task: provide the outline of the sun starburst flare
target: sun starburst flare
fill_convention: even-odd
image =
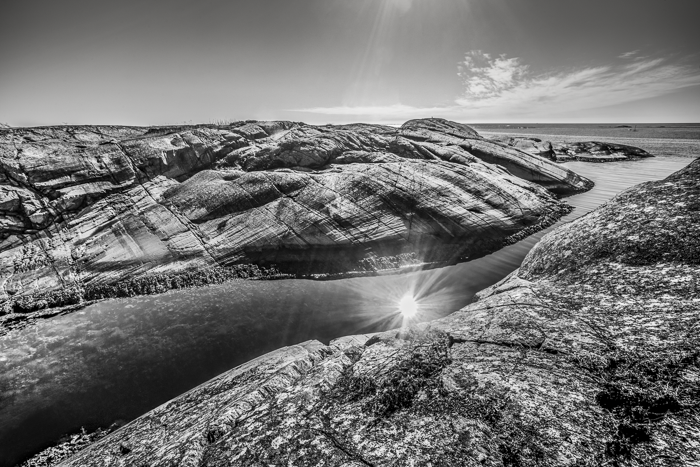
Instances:
[[[405,294],[400,300],[398,304],[398,308],[402,315],[407,319],[413,318],[417,314],[418,310],[418,304],[414,297],[410,294]]]

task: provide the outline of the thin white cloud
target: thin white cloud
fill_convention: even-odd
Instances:
[[[639,53],[639,50],[635,50],[627,52],[626,52],[619,55],[618,58],[622,58],[625,59],[634,57],[635,55]]]
[[[488,64],[470,68],[473,59],[467,55],[459,74],[465,84],[465,93],[455,102],[465,109],[488,109],[520,114],[536,111],[540,113],[545,112],[587,109],[618,104],[661,95],[686,87],[700,84],[700,71],[694,68],[667,62],[663,59],[650,59],[638,60],[620,65],[610,65],[567,70],[538,74],[530,72],[518,59],[507,59],[502,56],[496,59],[486,59]],[[485,95],[479,92],[482,87],[493,90]],[[512,76],[514,79],[500,79],[503,75]]]
[[[349,106],[308,108],[297,111],[328,115],[360,116],[381,119],[436,116],[485,121],[489,119],[546,118],[551,115],[610,106],[663,95],[689,86],[700,85],[700,69],[659,58],[636,57],[631,61],[605,65],[536,73],[518,58],[503,55],[495,56],[479,51],[470,51],[459,65],[458,74],[464,86],[464,93],[456,99],[454,105],[426,107],[416,107],[404,105],[353,107]],[[626,52],[631,57],[639,52]]]
[[[458,66],[458,75],[462,78],[465,89],[465,94],[477,98],[486,98],[495,96],[515,85],[527,72],[527,66],[521,64],[518,58],[507,58],[504,54],[492,60],[491,55],[478,51],[473,51],[466,54],[464,61]]]

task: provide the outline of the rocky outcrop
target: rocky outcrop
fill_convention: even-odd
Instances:
[[[292,122],[239,122],[234,124],[152,128],[89,126],[0,130],[0,297],[6,309],[24,311],[83,299],[88,288],[149,275],[178,274],[188,271],[248,264],[264,267],[275,265],[284,272],[296,274],[337,273],[406,263],[405,258],[413,258],[413,263],[450,262],[486,254],[517,238],[519,233],[543,227],[567,210],[550,192],[571,193],[590,188],[591,182],[564,168],[503,145],[484,140],[469,126],[436,119],[409,121],[400,128],[372,125],[313,126]],[[43,296],[17,301],[40,290]],[[49,291],[59,291],[58,296],[44,296]]]
[[[521,268],[499,283],[481,292],[476,302],[443,319],[390,332],[339,338],[327,346],[313,341],[275,351],[229,371],[146,414],[69,459],[64,466],[171,465],[217,466],[289,465],[310,466],[399,465],[700,466],[700,346],[700,247],[695,233],[700,225],[700,160],[664,180],[636,186],[587,215],[546,235],[527,257]]]
[[[641,148],[621,144],[591,141],[585,142],[556,142],[544,141],[539,138],[531,137],[513,137],[504,135],[490,137],[490,139],[520,150],[524,152],[557,162],[564,162],[570,160],[578,160],[588,162],[606,162],[641,159],[653,156]]]

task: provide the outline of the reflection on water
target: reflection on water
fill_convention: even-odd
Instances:
[[[489,256],[474,261],[440,269],[393,276],[369,277],[330,281],[287,280],[266,282],[241,281],[203,288],[172,292],[157,296],[106,301],[69,315],[58,317],[0,337],[0,465],[9,465],[55,440],[65,432],[108,425],[118,419],[129,420],[225,370],[268,351],[308,339],[328,340],[343,335],[400,327],[402,318],[396,304],[409,292],[418,302],[423,320],[445,316],[469,303],[474,293],[494,283],[515,269],[543,233],[539,233]],[[573,162],[566,166],[596,181],[595,189],[567,200],[577,208],[563,222],[584,214],[622,190],[643,181],[662,178],[691,162],[686,158],[661,158],[641,161],[600,164]]]

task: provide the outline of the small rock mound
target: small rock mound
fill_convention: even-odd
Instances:
[[[525,152],[547,159],[558,162],[565,162],[571,160],[577,160],[587,162],[610,162],[653,157],[653,155],[640,148],[622,144],[592,141],[584,142],[551,142],[532,137],[515,137],[507,136],[494,136],[489,138]]]

